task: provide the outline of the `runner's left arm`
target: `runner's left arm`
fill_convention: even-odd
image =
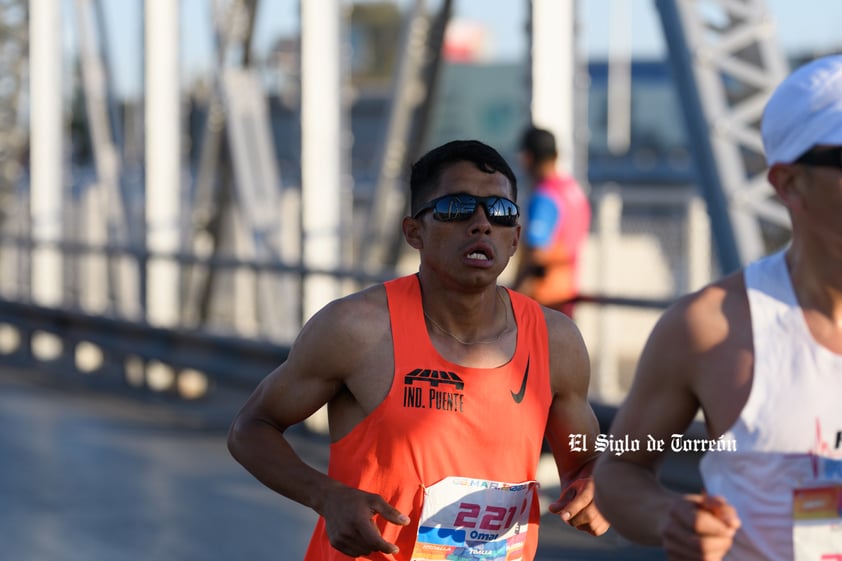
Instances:
[[[561,485],[560,498],[548,508],[573,527],[594,535],[601,535],[607,531],[609,524],[594,504],[594,485],[592,475],[593,468],[598,455],[594,450],[593,445],[599,432],[598,422],[587,398],[590,375],[590,364],[587,349],[578,329],[572,321],[563,314],[549,310],[545,312],[549,333],[551,381],[554,396],[547,425],[546,436],[557,466]]]

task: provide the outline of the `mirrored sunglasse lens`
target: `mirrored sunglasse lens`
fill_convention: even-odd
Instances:
[[[499,197],[477,197],[465,194],[455,194],[444,196],[434,200],[421,207],[415,215],[417,219],[425,210],[432,209],[434,219],[444,222],[468,220],[474,213],[479,203],[483,206],[490,221],[495,224],[505,226],[516,226],[519,213],[517,205],[513,202],[507,199]]]
[[[434,217],[439,220],[444,221],[453,221],[466,220],[472,215],[476,208],[476,200],[463,197],[451,196],[439,200],[434,209]]]
[[[490,219],[502,225],[511,226],[516,224],[518,217],[518,208],[513,202],[502,198],[498,198],[492,202],[484,202]]]

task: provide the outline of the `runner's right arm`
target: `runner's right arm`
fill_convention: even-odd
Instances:
[[[311,508],[324,518],[331,543],[338,550],[355,558],[376,551],[391,553],[398,549],[384,540],[371,522],[372,515],[378,514],[395,524],[407,524],[408,519],[377,495],[347,487],[306,464],[298,455],[284,436],[285,429],[302,421],[334,398],[343,388],[349,372],[353,372],[359,359],[371,348],[371,333],[377,329],[360,329],[360,322],[370,315],[362,307],[371,303],[347,298],[331,303],[319,312],[305,325],[291,349],[287,360],[266,377],[238,413],[229,431],[228,446],[233,457],[266,486],[284,496]]]

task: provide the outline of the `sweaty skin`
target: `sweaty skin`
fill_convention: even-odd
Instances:
[[[668,440],[672,434],[684,432],[700,409],[704,414],[708,437],[714,439],[726,432],[738,418],[750,394],[755,360],[750,312],[742,270],[679,300],[663,315],[650,335],[639,361],[634,383],[612,426],[611,433]],[[671,559],[701,559],[712,561],[725,557],[742,522],[726,498],[701,495],[682,495],[666,490],[656,479],[664,454],[642,450],[621,455],[603,455],[596,470],[598,505],[620,534],[638,543],[663,546]],[[815,342],[833,352],[842,355],[842,220],[842,170],[831,167],[808,167],[795,164],[775,164],[769,170],[768,179],[789,211],[793,227],[792,241],[785,258],[795,292],[806,324]]]

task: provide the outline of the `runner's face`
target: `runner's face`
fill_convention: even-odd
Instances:
[[[823,244],[828,244],[834,254],[842,257],[842,206],[842,169],[828,166],[812,166],[804,168],[804,187],[800,190],[803,202],[801,221],[802,229],[811,237]]]
[[[491,222],[481,204],[467,220],[447,222],[437,221],[430,211],[421,214],[413,220],[417,221],[422,265],[445,277],[454,277],[475,285],[496,282],[497,277],[503,272],[518,245],[521,226],[504,226]],[[482,197],[497,196],[512,199],[513,195],[509,180],[499,172],[492,173],[482,172],[471,162],[458,162],[445,169],[440,179],[438,188],[430,195],[429,201],[448,194],[463,193]]]

